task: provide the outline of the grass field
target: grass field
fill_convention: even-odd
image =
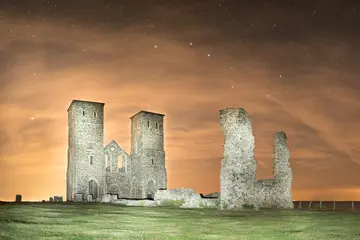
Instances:
[[[33,203],[29,204],[0,204],[0,239],[122,239],[222,239],[226,240],[235,239],[272,239],[276,240],[289,239],[327,239],[360,239],[360,214],[343,212],[298,210],[222,211],[207,209],[182,209],[167,207],[127,207],[118,205],[100,204],[58,204]]]

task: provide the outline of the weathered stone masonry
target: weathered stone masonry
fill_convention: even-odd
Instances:
[[[220,208],[242,208],[245,204],[254,206],[258,208],[262,207],[293,208],[291,189],[292,181],[292,173],[289,162],[290,156],[286,142],[287,139],[285,133],[279,132],[275,134],[274,145],[274,179],[256,180],[256,172],[257,164],[254,158],[254,149],[255,145],[251,122],[245,110],[240,108],[228,108],[220,111],[221,126],[224,134],[224,155],[221,163],[220,184]]]
[[[290,166],[290,156],[287,146],[287,138],[284,132],[277,132],[274,137],[274,179],[256,180],[256,174],[257,164],[254,158],[254,149],[255,145],[251,122],[245,110],[240,108],[227,108],[220,111],[220,121],[224,136],[224,155],[221,163],[220,182],[220,195],[218,199],[205,199],[193,190],[184,188],[167,190],[167,175],[165,165],[163,114],[140,111],[131,118],[131,154],[126,153],[116,141],[112,140],[104,148],[104,103],[74,100],[68,108],[68,157],[67,180],[67,199],[73,201],[96,201],[116,203],[128,205],[139,205],[154,206],[167,201],[183,201],[182,207],[200,207],[241,208],[245,205],[252,205],[258,208],[262,207],[271,208],[293,208],[291,189],[292,181],[292,172]],[[156,201],[133,201],[128,198],[138,199],[153,198]],[[119,168],[118,161],[120,157],[123,165]],[[127,200],[117,198],[127,198]]]
[[[99,201],[105,193],[117,194],[121,198],[152,198],[157,190],[167,188],[167,180],[165,164],[164,139],[163,119],[164,115],[145,111],[141,111],[131,118],[131,155],[127,154],[114,140],[104,147],[104,103],[75,100],[70,104],[68,111],[68,157],[67,180],[67,200],[80,200],[93,199]],[[118,168],[118,158],[122,157],[122,167]],[[93,197],[88,198],[89,194]]]

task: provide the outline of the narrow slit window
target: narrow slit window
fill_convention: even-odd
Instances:
[[[82,111],[83,116],[85,116],[85,111]]]
[[[154,159],[151,159],[151,162],[153,166],[154,164]]]
[[[90,156],[90,165],[93,165],[93,156]]]
[[[94,113],[94,117],[97,117],[97,113],[95,111]]]
[[[156,121],[156,129],[158,129],[158,123]]]
[[[148,122],[148,129],[150,126],[150,122],[148,120],[147,124]]]

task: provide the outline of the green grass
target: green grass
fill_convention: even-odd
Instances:
[[[171,207],[129,207],[116,205],[100,204],[6,204],[0,205],[0,239],[66,239],[70,240],[81,239],[205,239],[239,240],[244,239],[272,239],[276,240],[289,239],[302,239],[306,240],[317,239],[339,239],[343,240],[350,239],[360,239],[360,214],[343,212],[296,210],[266,210],[220,211],[212,209],[182,209]]]
[[[179,207],[183,204],[184,204],[185,201],[183,200],[164,200],[161,205],[161,206],[165,206],[169,207],[173,206],[174,207]]]

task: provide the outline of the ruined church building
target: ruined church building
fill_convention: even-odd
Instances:
[[[164,115],[150,112],[142,111],[131,117],[131,151],[130,155],[125,152],[116,141],[113,140],[104,147],[104,103],[75,100],[73,100],[68,109],[68,147],[67,182],[67,200],[86,200],[90,198],[98,201],[105,193],[117,194],[119,198],[152,198],[157,190],[167,188],[167,175],[165,165],[164,138],[163,119]],[[118,158],[122,157],[122,168],[118,167]],[[80,197],[82,199],[74,199]]]
[[[142,111],[131,117],[131,151],[130,156],[113,140],[104,147],[104,103],[73,100],[68,109],[68,158],[67,181],[67,200],[74,201],[102,202],[106,196],[115,197],[115,202],[118,198],[135,199],[159,199],[159,195],[168,198],[172,193],[181,193],[187,189],[167,190],[167,174],[165,164],[164,137],[163,119],[164,115],[150,112]],[[245,205],[252,205],[258,208],[293,208],[291,188],[292,184],[292,171],[290,165],[290,153],[287,146],[287,135],[281,131],[274,134],[274,149],[273,170],[274,178],[262,180],[256,180],[257,163],[254,157],[255,140],[252,131],[252,124],[245,109],[239,108],[227,108],[220,111],[220,124],[224,134],[224,149],[220,172],[220,191],[218,199],[220,209],[233,208],[241,208]],[[200,207],[209,204],[215,204],[212,200],[201,199],[200,195],[191,190],[194,198],[188,198],[183,205]],[[122,168],[118,166],[118,157],[122,157]],[[170,196],[169,200],[173,200]]]

